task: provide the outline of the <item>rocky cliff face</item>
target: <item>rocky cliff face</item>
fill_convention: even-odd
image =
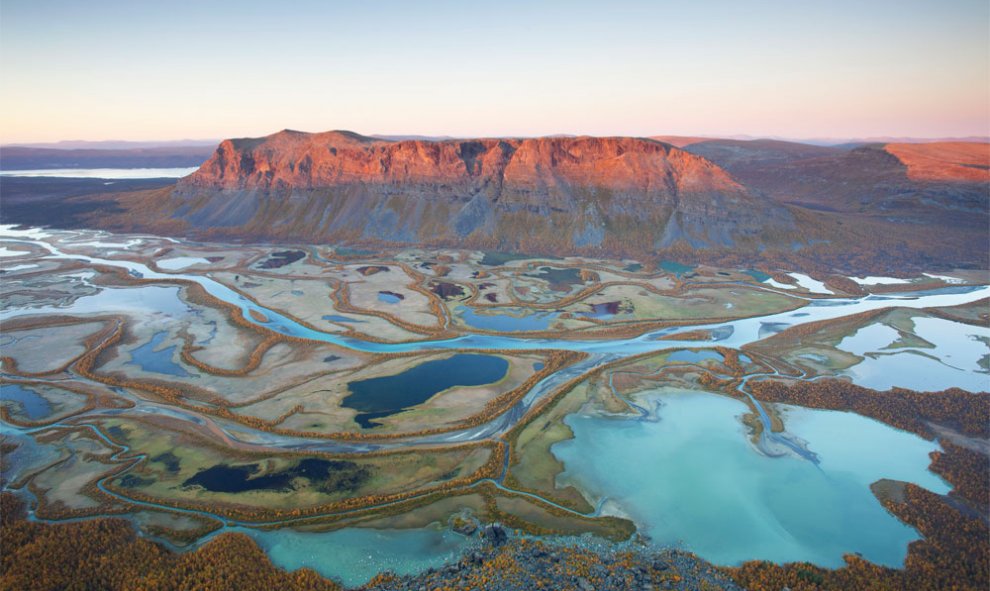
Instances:
[[[183,180],[181,186],[220,189],[292,189],[323,188],[356,183],[401,186],[437,184],[459,191],[479,190],[494,183],[520,191],[549,190],[566,191],[568,187],[602,187],[652,196],[695,191],[741,192],[741,187],[716,165],[661,142],[635,138],[561,137],[525,139],[489,139],[434,141],[414,140],[393,142],[364,137],[347,132],[310,134],[286,130],[264,138],[225,140],[200,170]]]
[[[285,130],[264,138],[225,140],[198,172],[180,181],[173,195],[174,216],[196,228],[246,238],[292,238],[302,241],[369,240],[511,249],[602,251],[616,254],[648,251],[681,243],[697,248],[727,246],[755,238],[771,228],[778,232],[792,227],[789,211],[746,190],[722,169],[703,158],[655,140],[634,138],[561,137],[557,138],[383,141],[343,131],[311,134]]]

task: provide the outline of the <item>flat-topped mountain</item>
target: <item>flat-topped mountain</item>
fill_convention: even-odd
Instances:
[[[50,225],[147,232],[204,239],[325,244],[446,246],[529,253],[690,260],[745,264],[774,264],[793,269],[842,269],[892,273],[958,266],[986,267],[990,202],[990,144],[973,142],[896,143],[819,146],[786,141],[697,138],[570,137],[453,139],[377,138],[341,131],[312,134],[286,130],[261,138],[224,140],[195,173],[170,186],[134,191],[119,182],[110,188],[101,183],[52,196],[52,185],[24,179],[3,183],[5,223],[33,222],[41,210]],[[60,207],[37,209],[40,201],[60,199]]]
[[[743,189],[717,165],[661,142],[630,137],[560,137],[521,139],[423,140],[388,141],[340,131],[312,134],[286,130],[264,138],[224,140],[200,170],[183,180],[179,185],[225,189],[291,189],[333,187],[355,183],[401,185],[436,183],[457,186],[457,190],[482,190],[497,182],[499,190],[507,192],[564,192],[577,187],[599,187],[656,196],[685,192],[719,191],[738,194]]]
[[[223,234],[218,228],[238,228],[237,234],[258,238],[296,237],[301,240],[374,240],[516,249],[569,250],[602,249],[612,252],[648,251],[681,242],[696,247],[730,246],[774,228],[791,228],[791,217],[785,208],[751,193],[717,165],[691,153],[652,139],[621,137],[550,137],[526,139],[417,140],[391,141],[340,131],[312,134],[286,130],[263,138],[225,140],[197,172],[180,181],[174,193],[177,216],[197,228]]]

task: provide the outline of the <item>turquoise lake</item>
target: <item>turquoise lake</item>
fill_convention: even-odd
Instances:
[[[456,559],[471,543],[468,538],[445,529],[378,530],[367,528],[348,528],[330,532],[312,533],[287,529],[264,531],[241,528],[234,528],[226,531],[240,531],[255,539],[276,565],[291,570],[306,567],[338,580],[348,587],[361,585],[381,571],[390,570],[398,574],[411,574],[442,566],[447,562]]]
[[[807,561],[823,566],[842,566],[842,554],[857,552],[873,562],[894,567],[902,565],[908,545],[919,534],[887,513],[868,486],[881,478],[911,481],[937,493],[946,493],[949,487],[927,468],[930,454],[938,445],[855,414],[785,407],[787,431],[807,442],[807,448],[821,459],[818,465],[795,456],[767,457],[753,448],[739,418],[748,409],[742,402],[704,392],[660,395],[659,421],[647,421],[575,414],[566,419],[576,438],[557,444],[552,450],[567,466],[558,483],[573,483],[596,499],[606,497],[630,516],[656,544],[682,546],[719,565],[733,565],[745,560],[764,559],[780,562]]]
[[[875,323],[864,327],[838,344],[838,348],[862,357],[862,361],[845,371],[856,383],[878,390],[900,387],[923,391],[936,391],[957,386],[971,392],[990,391],[990,373],[981,366],[981,361],[990,357],[990,328],[968,325],[937,318],[914,318],[912,334],[926,341],[927,345],[907,347],[896,345],[900,336],[897,331],[887,325]]]
[[[688,265],[676,262],[675,261],[663,260],[660,265],[660,268],[664,271],[672,274],[678,277],[680,277],[685,274],[693,271],[697,267],[694,265]]]

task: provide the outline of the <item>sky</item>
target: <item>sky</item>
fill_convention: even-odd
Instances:
[[[348,129],[361,133],[469,136],[529,136],[553,134],[630,135],[742,135],[797,138],[940,137],[990,134],[990,3],[985,0],[740,0],[551,2],[306,1],[0,0],[0,143],[70,140],[165,140],[260,136],[286,128],[313,131]]]

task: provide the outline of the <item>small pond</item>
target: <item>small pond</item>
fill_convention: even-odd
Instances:
[[[696,364],[706,360],[715,360],[720,362],[724,359],[721,354],[713,350],[707,349],[698,350],[682,349],[669,354],[667,358],[669,361],[682,362]]]
[[[687,265],[667,260],[663,260],[660,265],[661,269],[666,272],[672,274],[677,277],[680,277],[685,274],[692,272],[697,267],[694,265]]]
[[[351,491],[371,477],[368,469],[353,462],[342,460],[329,460],[318,458],[305,458],[293,466],[266,474],[256,475],[262,467],[258,464],[233,465],[219,464],[202,470],[183,482],[183,486],[199,486],[211,492],[236,493],[251,491],[293,491],[294,480],[301,478],[319,486],[325,492]]]
[[[385,303],[392,304],[398,304],[404,299],[403,295],[394,292],[388,291],[379,291],[377,295],[378,300]]]
[[[160,348],[168,334],[166,331],[160,331],[154,335],[150,341],[136,348],[131,351],[132,361],[145,371],[180,377],[192,377],[194,376],[172,360],[177,345]]]
[[[493,312],[495,311],[476,312],[473,308],[463,307],[459,311],[459,315],[468,326],[479,329],[498,332],[518,332],[547,330],[552,322],[560,315],[556,312],[537,312],[527,313],[518,311],[514,313],[507,311]]]
[[[19,405],[29,420],[39,420],[51,414],[53,409],[49,401],[33,390],[16,384],[5,384],[0,387],[0,401],[13,401]]]
[[[354,323],[364,323],[367,321],[358,319],[350,318],[345,316],[337,315],[324,315],[321,319],[331,322]]]
[[[363,428],[372,428],[376,426],[375,420],[423,403],[435,394],[456,386],[476,386],[496,382],[504,377],[509,367],[508,361],[498,356],[475,354],[456,354],[448,358],[424,362],[395,375],[372,378],[351,382],[348,386],[351,393],[342,400],[342,406],[359,411],[354,420]]]

